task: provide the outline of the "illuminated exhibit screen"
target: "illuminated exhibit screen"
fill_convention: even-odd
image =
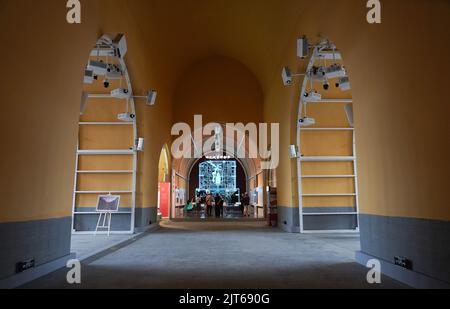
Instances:
[[[236,191],[236,161],[206,161],[201,163],[199,167],[199,190],[206,190],[215,193],[224,193],[229,192]]]

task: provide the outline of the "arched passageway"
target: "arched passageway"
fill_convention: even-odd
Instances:
[[[71,257],[70,240],[73,229],[92,231],[96,214],[88,213],[98,201],[98,195],[120,194],[122,207],[113,220],[120,218],[114,232],[143,232],[156,222],[158,206],[158,162],[163,144],[170,141],[170,125],[183,121],[192,124],[193,114],[204,114],[206,121],[280,123],[280,163],[275,173],[262,173],[249,162],[241,161],[254,171],[248,175],[258,186],[276,184],[278,197],[273,201],[279,211],[279,223],[286,231],[317,230],[324,231],[361,230],[361,248],[352,247],[351,252],[334,260],[312,258],[334,266],[354,262],[353,253],[358,249],[358,262],[364,264],[370,259],[379,259],[390,275],[420,287],[447,286],[450,281],[448,268],[449,244],[448,221],[447,172],[449,158],[447,104],[445,75],[434,78],[418,78],[417,66],[423,76],[436,76],[437,66],[447,72],[449,45],[443,38],[448,36],[448,1],[384,1],[382,25],[367,23],[365,3],[359,0],[340,1],[220,0],[206,1],[110,0],[107,6],[100,0],[83,1],[83,24],[67,25],[63,7],[56,1],[33,1],[3,0],[0,5],[0,40],[4,46],[2,53],[4,118],[2,122],[2,177],[3,189],[0,215],[1,245],[0,284],[12,282],[62,266]],[[157,106],[148,107],[143,101],[136,104],[137,124],[80,124],[79,103],[86,60],[94,42],[102,31],[120,31],[126,33],[129,46],[127,64],[136,93],[143,95],[151,88],[159,91]],[[348,97],[326,95],[325,99],[346,101],[309,103],[306,116],[316,119],[316,126],[298,128],[298,97],[305,94],[303,89],[283,87],[279,74],[283,65],[289,65],[301,73],[307,72],[306,62],[298,59],[295,42],[303,33],[313,39],[318,33],[335,40],[345,59],[353,89]],[[311,240],[322,249],[331,249],[313,235],[287,235],[293,246],[280,247],[279,259],[295,257],[310,261],[312,256],[295,254],[290,248],[308,251],[294,242],[300,238]],[[190,161],[169,163],[172,193],[186,186]],[[90,99],[81,122],[118,122],[109,116],[127,112],[123,102],[108,116],[99,108],[95,118],[87,119],[98,97]],[[343,105],[354,100],[355,128],[348,124]],[[123,275],[123,254],[111,270],[106,262],[106,274]],[[292,161],[289,157],[290,144],[299,146],[302,157]],[[145,138],[145,152],[135,155],[136,138]],[[410,269],[398,269],[393,258],[409,260]],[[27,274],[17,274],[17,265],[36,265]],[[355,166],[354,131],[358,138],[358,174]],[[314,264],[294,264],[298,269],[315,270]],[[74,165],[78,156],[80,166],[74,183]],[[138,135],[125,128],[136,125]],[[181,251],[194,242],[187,244],[180,240]],[[77,149],[77,131],[83,136]],[[340,119],[328,118],[329,110]],[[342,273],[338,273],[337,284],[342,283]],[[97,83],[103,93],[103,78]],[[279,278],[279,272],[273,272],[271,278]],[[431,46],[435,56],[428,57]],[[405,46],[414,46],[405,52]]]
[[[214,133],[209,136],[204,136],[203,145],[213,138],[222,145],[234,145],[234,151],[230,152],[224,148],[220,151],[213,149],[205,150],[204,155],[199,158],[182,158],[173,160],[173,175],[175,185],[174,203],[172,210],[172,218],[176,219],[190,217],[205,218],[204,208],[206,194],[221,195],[225,201],[225,209],[229,211],[222,217],[233,219],[242,217],[242,200],[246,193],[249,199],[250,217],[263,219],[266,213],[264,208],[265,202],[263,191],[265,181],[259,158],[250,159],[248,136],[243,132],[240,140],[238,139],[240,134],[235,134],[231,136],[224,134],[220,137]],[[190,215],[186,213],[186,205],[193,199],[198,209]],[[192,138],[197,131],[193,131],[192,136],[188,136],[189,142],[193,141],[193,148],[197,147]],[[225,125],[216,124],[222,129],[215,128],[221,132],[226,132]],[[244,153],[243,159],[237,156],[239,149]],[[221,137],[221,142],[216,139]]]

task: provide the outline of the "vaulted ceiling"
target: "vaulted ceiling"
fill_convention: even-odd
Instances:
[[[248,67],[256,76],[264,91],[274,78],[278,78],[279,67],[282,63],[281,57],[292,42],[288,38],[295,34],[301,13],[300,8],[303,1],[295,0],[158,0],[151,1],[143,0],[133,0],[126,4],[131,15],[147,45],[149,57],[156,59],[164,64],[164,72],[160,72],[159,78],[165,78],[172,87],[176,87],[178,80],[191,65],[207,57],[218,55],[236,59]]]

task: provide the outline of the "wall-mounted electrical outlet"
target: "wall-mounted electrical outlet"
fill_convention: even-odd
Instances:
[[[33,259],[28,259],[30,260],[21,261],[23,262],[18,262],[16,265],[16,273],[21,273],[27,270],[35,267],[35,260]]]
[[[413,266],[412,261],[404,257],[398,256],[396,256],[395,258],[394,256],[395,264],[396,265],[409,270],[412,270]]]

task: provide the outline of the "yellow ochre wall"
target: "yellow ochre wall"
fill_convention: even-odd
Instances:
[[[156,61],[147,59],[146,52],[151,51],[150,43],[140,39],[140,32],[129,13],[129,2],[120,0],[83,1],[81,25],[68,25],[65,19],[67,11],[65,3],[54,1],[2,1],[0,8],[0,38],[4,47],[0,49],[0,59],[3,70],[1,75],[2,107],[4,113],[15,117],[6,117],[1,123],[1,138],[5,146],[1,156],[1,196],[0,222],[27,221],[71,216],[71,207],[81,92],[83,88],[83,70],[93,45],[101,34],[122,32],[127,36],[129,51],[126,58],[135,93],[140,94],[151,88],[162,92],[158,99],[158,106],[151,108],[144,107],[142,101],[138,103],[138,114],[142,120],[139,125],[140,136],[146,137],[146,152],[140,156],[139,165],[140,186],[138,190],[139,207],[157,207],[158,172],[157,163],[162,146],[170,139],[171,107],[170,97],[164,90],[163,82],[156,77],[164,68]]]
[[[206,41],[213,42],[211,49],[194,54],[190,59],[202,59],[214,50],[238,59],[253,71],[262,86],[265,122],[281,122],[281,161],[277,172],[279,205],[293,207],[297,205],[295,163],[289,159],[288,146],[295,143],[299,88],[284,88],[280,80],[281,67],[286,64],[303,72],[306,64],[295,57],[295,40],[304,33],[313,39],[320,35],[334,41],[342,52],[352,82],[356,125],[361,212],[371,214],[450,220],[450,213],[446,196],[449,152],[448,141],[449,125],[445,78],[439,78],[439,72],[448,72],[449,68],[448,15],[450,4],[446,1],[425,1],[413,0],[383,1],[383,21],[381,25],[369,25],[366,21],[365,1],[354,0],[340,1],[250,1],[246,2],[202,1],[198,4],[213,9],[205,24],[198,23],[199,29],[213,25],[206,36],[181,38],[190,45],[181,44],[175,30],[187,28],[190,24],[176,21],[185,15],[186,2],[176,8],[161,1],[136,1],[114,0],[83,1],[83,24],[70,26],[65,22],[66,7],[57,1],[1,1],[0,18],[0,31],[2,72],[1,82],[3,114],[16,116],[2,118],[0,133],[3,144],[1,159],[1,203],[0,222],[21,221],[70,216],[77,129],[83,69],[94,41],[104,32],[126,32],[130,51],[126,58],[135,92],[140,94],[151,88],[159,90],[158,105],[152,108],[141,106],[140,135],[146,138],[146,150],[141,156],[139,171],[142,207],[155,207],[157,203],[158,162],[162,146],[170,141],[170,126],[173,122],[172,103],[176,81],[187,67],[177,67],[176,53],[183,54],[178,48],[198,46]],[[191,18],[193,22],[206,11],[200,11]],[[250,28],[250,23],[261,24],[265,27]],[[137,21],[149,20],[145,27]],[[158,44],[172,38],[169,45]],[[271,48],[264,48],[264,42],[270,42]],[[177,13],[176,18],[169,18],[172,11]],[[170,53],[157,47],[165,45]],[[249,21],[245,24],[237,23],[241,19]]]
[[[295,57],[295,39],[303,33],[314,39],[320,35],[334,41],[342,52],[352,85],[356,126],[361,211],[365,214],[446,220],[450,219],[447,195],[450,150],[448,135],[450,131],[448,117],[449,112],[445,74],[449,69],[448,57],[450,49],[448,38],[450,4],[446,1],[383,1],[382,25],[369,25],[366,21],[367,10],[364,1],[318,1],[310,1],[301,16],[301,22],[297,31],[291,38],[291,45],[281,65],[290,65],[304,71],[306,63]],[[291,127],[282,126],[281,149],[282,161],[278,170],[279,205],[297,207],[295,162],[288,161],[288,146],[296,141],[295,123],[297,114],[298,88],[284,88],[279,80],[275,80],[270,91],[266,94],[265,109],[265,118],[283,123],[292,123]],[[283,112],[290,109],[291,114]],[[440,71],[445,77],[439,77]]]

